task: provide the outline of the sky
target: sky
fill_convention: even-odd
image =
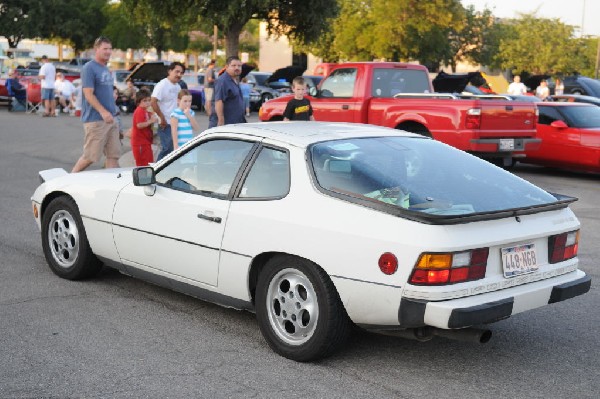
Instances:
[[[596,21],[600,15],[600,0],[461,0],[463,6],[474,5],[477,11],[483,10],[486,6],[491,9],[496,17],[505,18],[518,18],[518,13],[530,13],[537,10],[537,16],[541,18],[559,18],[563,23],[576,26],[575,34],[578,36],[581,32],[580,29],[583,24],[583,35],[591,35],[600,36],[600,24]]]

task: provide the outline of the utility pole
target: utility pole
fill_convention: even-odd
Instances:
[[[598,48],[596,51],[596,69],[593,71],[595,72],[594,77],[596,79],[598,79],[598,67],[600,63],[600,36],[599,36],[595,38],[598,42]]]
[[[216,59],[217,57],[217,45],[218,33],[218,29],[217,25],[214,25],[213,32],[213,46],[212,59]]]

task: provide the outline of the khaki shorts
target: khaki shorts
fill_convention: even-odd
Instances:
[[[206,102],[210,102],[212,100],[213,94],[214,89],[212,88],[204,88],[205,100]]]
[[[115,122],[108,124],[103,121],[92,122],[84,123],[84,127],[85,135],[83,151],[83,158],[92,162],[98,162],[103,154],[108,158],[119,159],[121,155],[121,144],[119,138],[119,131],[118,124]]]

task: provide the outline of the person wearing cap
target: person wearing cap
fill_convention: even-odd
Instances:
[[[21,84],[19,80],[19,76],[17,70],[9,70],[8,74],[10,78],[6,80],[6,87],[8,94],[12,97],[12,101],[9,108],[9,111],[17,112],[26,110],[26,88]]]
[[[51,116],[55,116],[55,103],[54,90],[55,86],[56,70],[53,64],[49,60],[47,56],[43,55],[41,59],[43,64],[40,69],[39,73],[39,77],[41,81],[41,93],[44,104],[45,111],[42,116],[46,117]]]

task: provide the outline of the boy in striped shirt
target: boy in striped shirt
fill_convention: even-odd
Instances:
[[[183,89],[178,92],[177,108],[174,109],[170,116],[170,122],[173,141],[174,146],[174,150],[180,147],[193,138],[193,132],[199,130],[199,126],[194,117],[195,113],[191,110],[192,100],[192,95],[188,90]]]

